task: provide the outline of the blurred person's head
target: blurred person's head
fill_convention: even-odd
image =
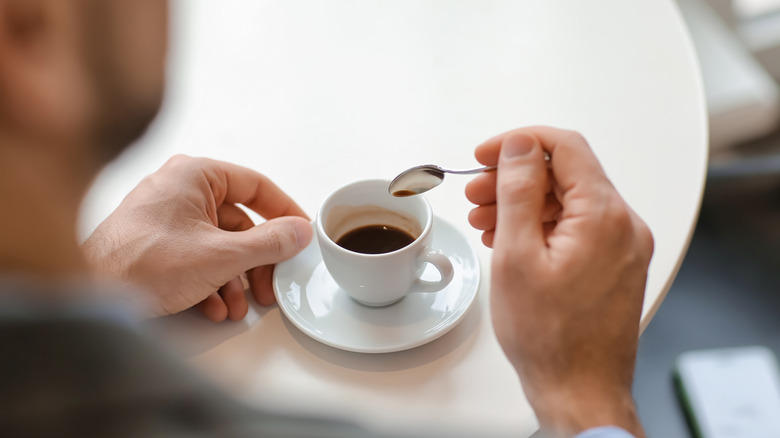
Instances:
[[[72,160],[85,160],[97,168],[113,157],[142,133],[157,113],[163,94],[164,70],[167,36],[167,5],[165,0],[0,0],[0,140],[0,152],[5,160],[9,148],[41,148],[40,155],[50,152],[56,156],[67,156]]]
[[[162,100],[167,42],[167,0],[0,0],[0,203],[4,206],[0,218],[0,268],[7,270],[13,265],[28,266],[32,255],[16,261],[13,254],[27,251],[27,247],[46,243],[55,253],[59,242],[51,240],[67,231],[75,236],[75,218],[79,202],[90,182],[103,166],[143,133],[158,111]],[[39,223],[48,218],[44,228]],[[47,257],[38,251],[37,258]],[[59,246],[73,247],[69,242]]]

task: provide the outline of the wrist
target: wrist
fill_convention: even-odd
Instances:
[[[614,389],[601,390],[597,388],[586,388],[577,389],[569,387],[555,390],[547,390],[529,396],[529,401],[534,409],[542,429],[552,437],[573,437],[586,430],[598,427],[609,426],[616,426],[626,430],[638,438],[645,437],[630,390]]]

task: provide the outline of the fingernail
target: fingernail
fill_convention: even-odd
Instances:
[[[503,140],[501,148],[501,154],[507,158],[518,157],[528,155],[533,149],[535,145],[535,140],[529,135],[517,133],[509,136]]]
[[[298,221],[295,225],[295,230],[297,241],[298,248],[303,248],[307,247],[311,240],[313,236],[313,232],[311,224],[307,222],[302,221]]]

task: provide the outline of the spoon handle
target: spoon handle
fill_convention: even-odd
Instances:
[[[454,170],[442,169],[444,172],[454,174],[473,174],[490,171],[495,170],[498,166],[487,166],[479,168],[466,170]]]
[[[486,166],[478,168],[466,170],[451,170],[440,168],[443,172],[454,174],[474,174],[484,172],[492,171],[497,169],[497,166]],[[549,165],[551,158],[550,154],[546,151],[544,151],[544,158],[549,167]]]

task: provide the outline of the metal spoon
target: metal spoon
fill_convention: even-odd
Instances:
[[[390,183],[388,191],[392,195],[398,197],[403,197],[417,195],[425,192],[439,185],[444,179],[445,173],[460,174],[473,174],[495,170],[497,166],[489,166],[467,170],[450,170],[434,165],[421,165],[409,169],[401,173]]]
[[[416,195],[426,192],[442,183],[445,173],[458,174],[473,174],[495,170],[498,166],[488,166],[466,170],[449,170],[436,165],[420,165],[409,169],[399,174],[390,184],[388,190],[391,195],[398,197],[404,197]],[[544,158],[549,168],[551,159],[550,154],[544,150]]]

